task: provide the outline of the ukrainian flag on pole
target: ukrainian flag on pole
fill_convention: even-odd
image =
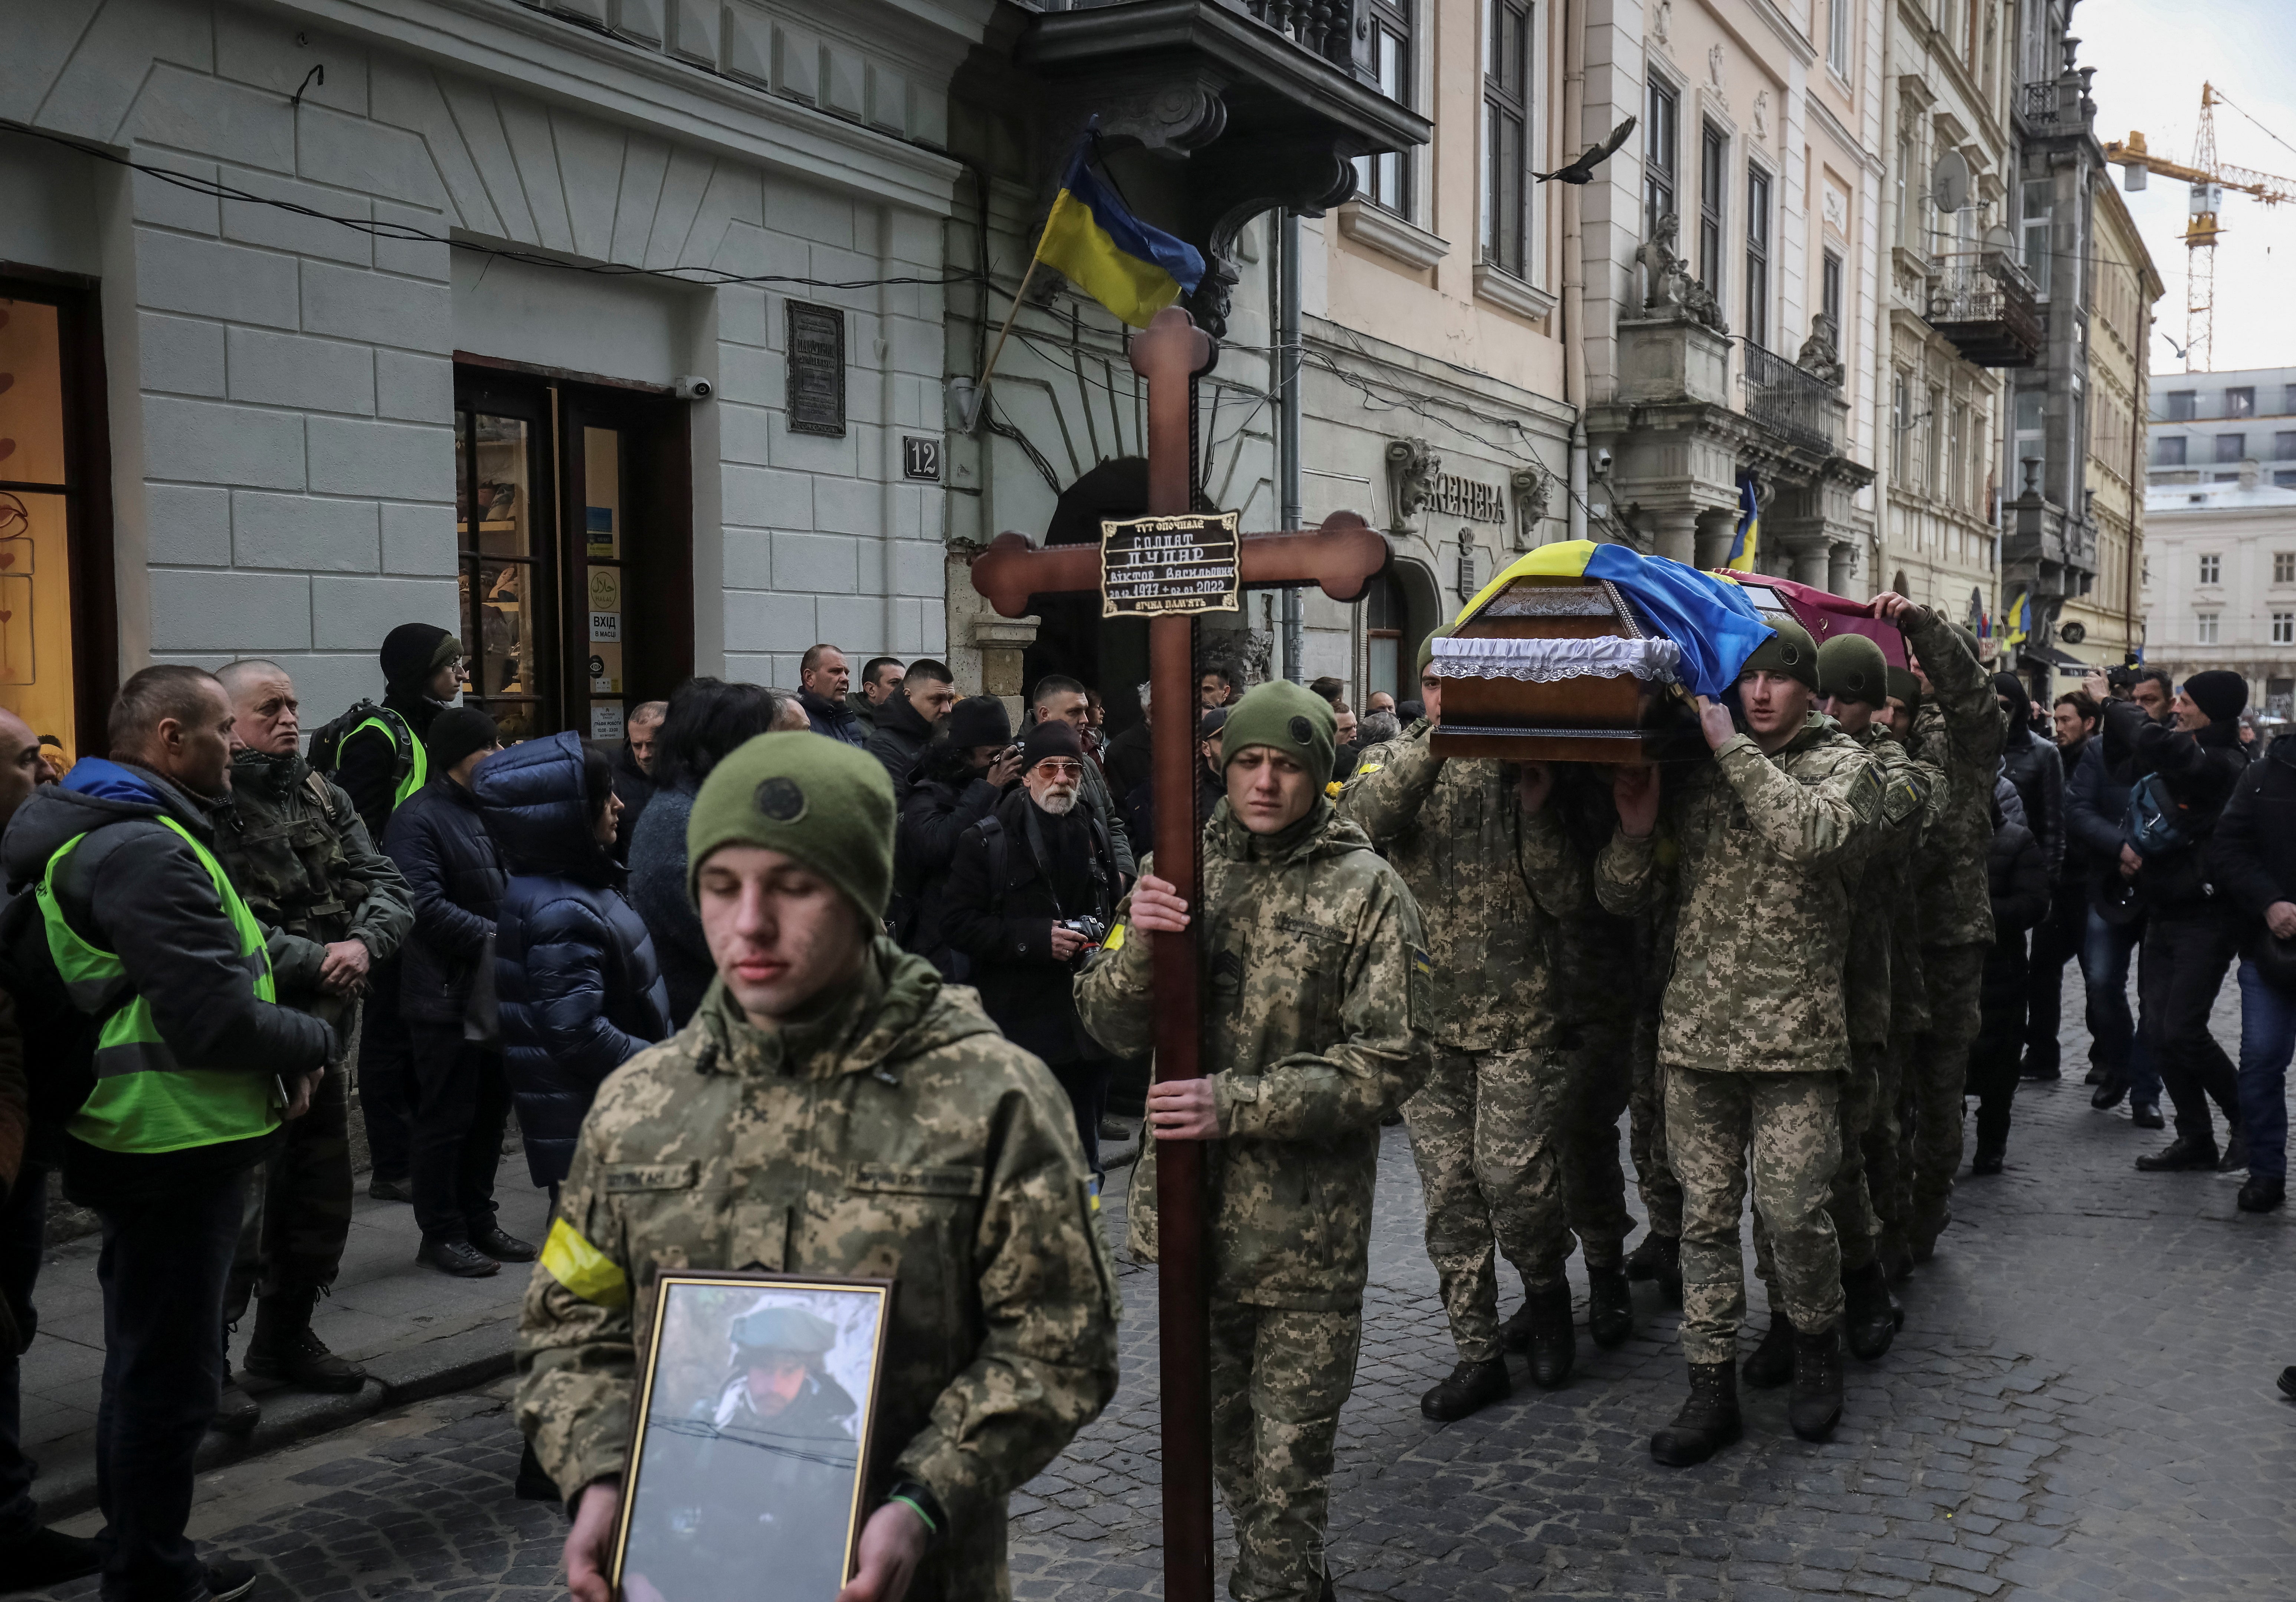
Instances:
[[[1754,481],[1750,476],[1739,479],[1741,496],[1741,517],[1736,526],[1734,542],[1725,566],[1727,571],[1751,572],[1756,571],[1759,533],[1759,512]]]
[[[2005,647],[2022,643],[2030,637],[2029,591],[2021,590],[2006,614],[2003,642]]]
[[[1136,219],[1089,168],[1093,136],[1089,128],[1079,141],[1037,247],[1037,260],[1054,267],[1127,325],[1144,328],[1155,314],[1197,287],[1205,270],[1204,259],[1193,245]]]

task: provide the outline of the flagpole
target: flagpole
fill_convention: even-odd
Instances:
[[[977,426],[987,403],[989,381],[1016,319],[1021,304],[1040,259],[1044,238],[1042,233],[1019,287],[1013,293],[1013,304],[976,386],[973,405],[965,422],[965,431],[970,434]]]

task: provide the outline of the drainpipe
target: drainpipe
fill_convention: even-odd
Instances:
[[[1573,412],[1568,449],[1568,535],[1573,540],[1587,538],[1588,440],[1585,420],[1588,383],[1585,341],[1585,294],[1581,191],[1578,185],[1561,185],[1563,213],[1563,251],[1561,333],[1564,349],[1564,400]],[[1562,26],[1564,37],[1563,127],[1566,148],[1578,145],[1583,118],[1586,70],[1583,0],[1563,0]]]
[[[1277,364],[1278,418],[1276,432],[1279,527],[1286,530],[1300,529],[1304,517],[1301,463],[1301,349],[1300,233],[1298,215],[1285,209],[1278,229]],[[1303,591],[1296,585],[1281,591],[1282,648],[1285,678],[1295,683],[1304,682]]]

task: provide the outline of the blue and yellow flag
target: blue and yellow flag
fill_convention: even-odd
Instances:
[[[1144,328],[1156,313],[1196,288],[1206,268],[1201,252],[1185,241],[1139,221],[1089,169],[1092,135],[1088,132],[1079,143],[1037,247],[1037,259],[1054,267],[1127,325]]]
[[[1741,516],[1736,526],[1734,540],[1725,566],[1729,571],[1755,572],[1759,537],[1759,512],[1754,481],[1750,476],[1739,479],[1741,496]]]
[[[2029,592],[2021,590],[2005,613],[2003,643],[2005,646],[2018,645],[2030,637]]]

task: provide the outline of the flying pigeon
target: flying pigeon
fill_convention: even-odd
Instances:
[[[1619,150],[1636,126],[1636,118],[1630,116],[1598,144],[1591,145],[1573,163],[1550,173],[1534,175],[1539,183],[1557,179],[1571,185],[1584,185],[1591,180],[1594,168]]]

